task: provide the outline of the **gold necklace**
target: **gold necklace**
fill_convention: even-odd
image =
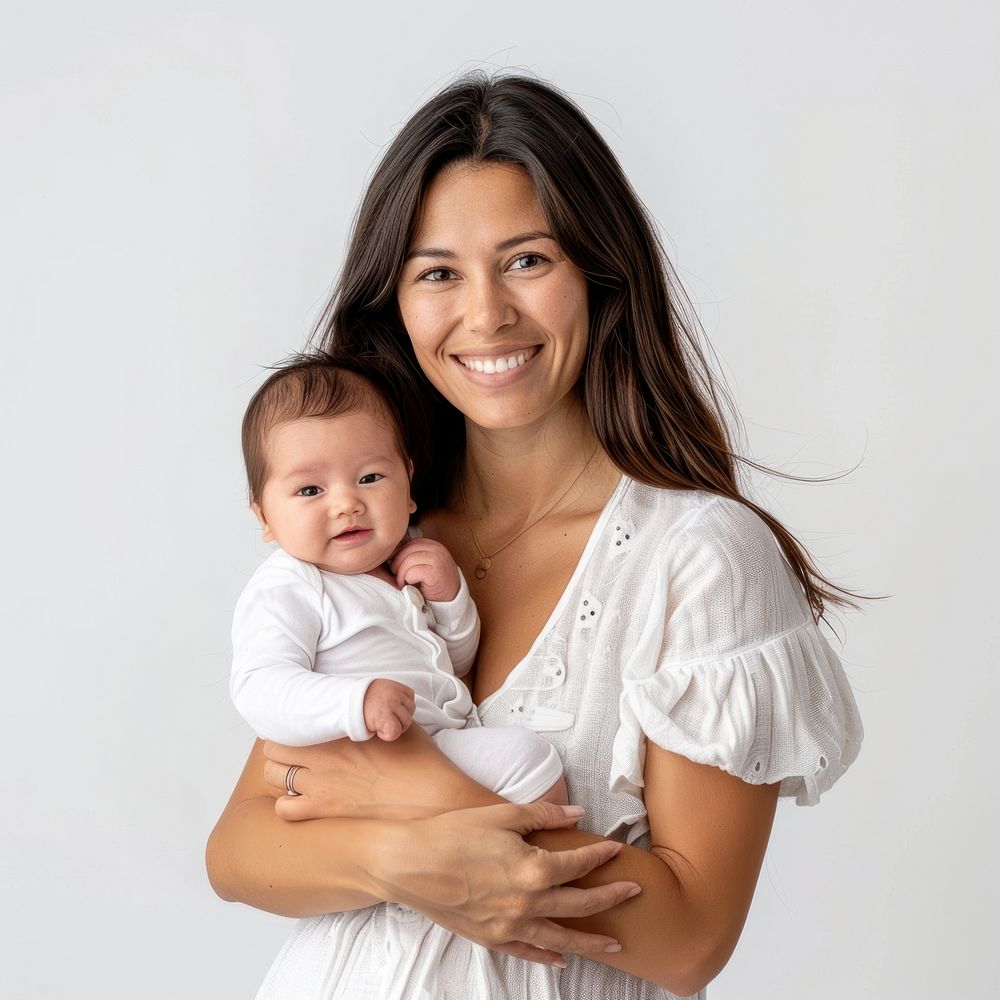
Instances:
[[[594,449],[584,465],[565,491],[540,516],[530,523],[508,541],[488,555],[484,553],[476,537],[472,524],[464,488],[464,469],[460,470],[460,486],[463,504],[471,536],[475,547],[480,557],[480,561],[473,572],[477,580],[483,580],[492,564],[492,558],[511,545],[529,530],[550,514],[555,508],[568,494],[585,472],[597,451],[597,444]]]

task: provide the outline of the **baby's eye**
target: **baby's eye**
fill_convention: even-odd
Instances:
[[[359,485],[367,485],[372,484],[384,478],[383,474],[377,473],[370,473],[361,477],[359,480]]]
[[[318,496],[322,491],[320,487],[313,485],[305,486],[296,491],[296,496],[311,497]]]

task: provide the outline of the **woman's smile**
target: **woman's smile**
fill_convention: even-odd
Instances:
[[[508,384],[529,365],[541,349],[540,344],[524,348],[494,349],[488,353],[460,352],[453,357],[470,372],[495,377],[479,384]],[[509,374],[509,379],[497,379],[496,376]]]

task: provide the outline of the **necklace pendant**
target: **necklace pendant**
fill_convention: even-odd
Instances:
[[[484,557],[480,562],[475,569],[474,574],[478,580],[483,580],[486,576],[488,571],[492,564],[490,557]]]

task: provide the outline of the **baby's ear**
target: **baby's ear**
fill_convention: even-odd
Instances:
[[[258,503],[254,501],[250,505],[262,528],[262,537],[264,542],[270,542],[274,540],[273,536],[263,513],[262,509]]]
[[[413,478],[414,466],[411,459],[407,458],[408,477],[411,483]],[[417,506],[410,496],[408,499],[408,511],[411,515],[417,510]]]

